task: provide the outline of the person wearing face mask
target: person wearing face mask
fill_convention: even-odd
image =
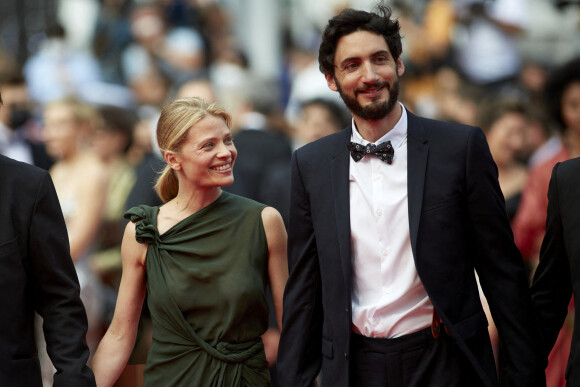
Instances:
[[[265,288],[270,285],[279,329],[282,317],[282,295],[287,276],[286,233],[281,215],[273,208],[249,199],[223,191],[222,187],[233,183],[233,168],[237,155],[230,128],[231,116],[219,105],[196,98],[184,98],[173,101],[163,108],[157,128],[157,140],[166,164],[156,184],[156,189],[164,203],[160,206],[140,206],[132,208],[124,215],[132,221],[126,226],[121,249],[123,271],[113,320],[94,357],[93,368],[98,386],[112,386],[124,369],[135,343],[140,313],[146,294],[153,327],[153,335],[144,372],[144,386],[177,386],[264,387],[272,385],[261,335],[268,329],[268,308]]]
[[[52,166],[53,162],[52,158],[48,155],[43,144],[34,132],[32,109],[28,94],[27,85],[23,76],[17,72],[9,71],[0,73],[0,89],[3,94],[4,105],[0,112],[0,154],[16,160],[37,166],[43,169],[47,170]]]

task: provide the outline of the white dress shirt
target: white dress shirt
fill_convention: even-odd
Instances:
[[[368,337],[382,337],[393,338],[414,332],[429,326],[432,321],[433,307],[418,276],[414,262],[410,240],[408,209],[407,176],[407,114],[404,106],[402,116],[393,129],[375,143],[376,145],[390,140],[395,151],[392,164],[387,164],[374,155],[367,155],[357,162],[350,158],[350,207],[353,279],[352,312],[353,331]],[[365,145],[369,143],[361,137],[353,121],[351,141]]]
[[[21,132],[19,131],[15,131],[7,127],[2,123],[0,123],[0,154],[18,161],[24,162],[29,164],[33,164],[33,159],[32,152],[29,145],[25,141]]]

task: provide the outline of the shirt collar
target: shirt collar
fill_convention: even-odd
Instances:
[[[374,144],[377,145],[387,141],[391,141],[394,149],[399,148],[404,142],[407,136],[408,121],[406,109],[402,103],[398,102],[402,108],[402,114],[399,120],[391,130],[387,132],[384,136],[377,140]],[[352,128],[351,141],[366,145],[370,143],[361,136],[357,129],[353,118],[352,120]]]
[[[0,122],[0,144],[5,144],[7,145],[13,141],[14,136],[14,132],[9,128],[7,126]]]

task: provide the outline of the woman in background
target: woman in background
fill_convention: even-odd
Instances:
[[[43,133],[47,151],[56,161],[50,170],[65,219],[69,238],[71,256],[74,262],[81,288],[81,297],[86,309],[88,320],[87,342],[93,355],[104,332],[103,313],[103,296],[101,283],[91,268],[90,260],[101,224],[107,194],[108,180],[105,167],[97,155],[89,149],[89,144],[94,128],[100,121],[99,115],[93,107],[71,97],[48,103],[44,110],[44,126]]]
[[[523,150],[525,129],[527,122],[525,107],[517,100],[510,97],[496,97],[491,100],[485,101],[480,106],[478,114],[478,124],[484,132],[493,158],[498,168],[498,176],[500,187],[505,198],[507,214],[511,222],[517,211],[527,176],[527,166],[521,161],[519,157]]]

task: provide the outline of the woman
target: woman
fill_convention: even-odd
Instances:
[[[498,169],[498,176],[500,187],[505,198],[507,214],[511,222],[518,208],[521,195],[527,176],[527,166],[518,158],[523,150],[524,140],[524,132],[527,121],[525,108],[519,101],[510,97],[497,97],[480,104],[478,116],[478,124],[484,132],[489,145],[490,151]]]
[[[132,221],[127,225],[122,244],[123,271],[115,313],[111,324],[96,353],[93,366],[98,386],[111,386],[122,371],[133,348],[140,312],[146,291],[153,324],[153,339],[144,373],[144,386],[268,386],[270,382],[268,367],[260,335],[267,330],[266,285],[270,286],[276,309],[278,324],[281,325],[283,291],[288,274],[286,256],[286,234],[281,215],[271,207],[223,191],[219,188],[233,183],[232,169],[237,155],[230,129],[230,117],[223,108],[196,98],[184,98],[172,102],[163,109],[157,126],[157,140],[167,164],[155,187],[165,204],[159,207],[138,206],[126,212]]]
[[[89,149],[88,145],[99,116],[93,107],[75,98],[69,97],[46,104],[43,114],[44,124],[43,135],[47,151],[56,161],[49,171],[53,179],[67,227],[71,256],[74,262],[81,288],[81,298],[86,308],[89,327],[87,335],[87,341],[93,355],[104,331],[102,284],[90,267],[90,260],[102,221],[103,210],[106,202],[108,181],[106,168],[97,155]]]
[[[91,260],[91,267],[107,287],[108,291],[116,296],[121,274],[121,238],[126,222],[122,219],[127,198],[136,181],[135,170],[128,157],[128,151],[132,144],[133,130],[137,123],[137,119],[127,110],[112,106],[102,106],[98,109],[102,121],[93,134],[91,143],[93,152],[98,156],[106,171],[109,181],[105,204],[102,216],[102,223],[95,241],[95,250]],[[108,307],[115,306],[107,304]]]

